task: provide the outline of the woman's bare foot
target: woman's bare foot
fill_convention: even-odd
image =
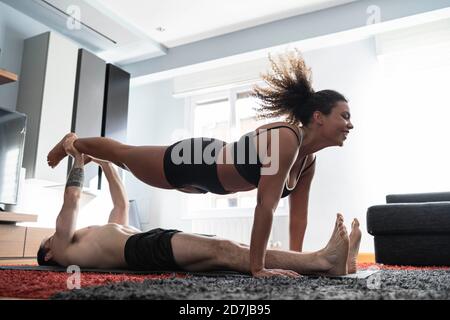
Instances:
[[[357,269],[357,259],[362,233],[361,235],[361,231],[359,228],[359,221],[355,218],[352,223],[352,229],[349,238],[350,241],[348,258],[347,263],[348,273],[356,273]]]
[[[63,142],[62,146],[65,151],[66,154],[75,157],[81,155],[81,154],[74,146],[74,141],[78,138],[74,133],[73,135],[67,136]]]
[[[67,139],[74,138],[76,139],[78,137],[73,133],[68,133],[68,134],[64,136],[61,140],[48,154],[47,159],[48,165],[52,167],[53,168],[57,166],[61,160],[65,158],[67,155],[66,151],[64,147],[64,143]]]
[[[347,231],[344,225],[342,215],[338,214],[336,221],[335,228],[327,246],[318,253],[319,257],[322,261],[326,267],[325,268],[326,271],[321,274],[332,275],[347,275],[347,261],[349,249],[349,239]]]

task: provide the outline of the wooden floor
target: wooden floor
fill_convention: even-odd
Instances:
[[[375,254],[373,253],[359,253],[358,256],[357,262],[360,263],[375,263]]]
[[[37,262],[36,258],[30,258],[28,259],[0,259],[0,265],[32,265],[37,264]]]

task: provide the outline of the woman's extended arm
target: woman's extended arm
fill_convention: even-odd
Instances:
[[[265,268],[265,257],[266,249],[272,225],[273,216],[283,191],[286,179],[298,153],[298,141],[296,136],[290,131],[280,130],[279,141],[282,141],[282,147],[276,148],[278,157],[271,157],[271,163],[263,167],[275,166],[276,169],[273,174],[267,175],[262,174],[258,185],[257,206],[256,205],[250,245],[250,269],[253,275],[257,277],[264,277],[280,275],[295,276],[295,272],[287,270],[270,270]],[[274,162],[277,161],[278,167]]]

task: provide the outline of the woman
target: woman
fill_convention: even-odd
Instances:
[[[272,73],[262,75],[269,87],[254,87],[254,96],[261,101],[259,111],[262,118],[270,118],[284,116],[286,121],[266,124],[245,135],[238,142],[228,143],[216,139],[204,138],[187,139],[168,146],[135,146],[125,145],[107,138],[89,138],[79,139],[73,134],[68,134],[53,149],[48,156],[48,164],[54,168],[66,155],[63,146],[72,143],[79,152],[101,159],[111,161],[129,170],[142,181],[152,186],[167,189],[176,189],[184,192],[225,194],[250,190],[257,188],[257,201],[250,245],[250,268],[254,276],[288,275],[290,271],[265,269],[265,255],[272,224],[273,214],[281,197],[289,196],[290,210],[290,250],[301,251],[307,222],[307,211],[309,191],[315,168],[315,152],[330,146],[342,146],[349,132],[353,127],[347,102],[344,96],[333,90],[314,91],[311,84],[311,72],[299,52],[296,51],[283,56],[276,62],[269,57],[272,65]],[[355,257],[349,257],[349,267],[354,264]]]

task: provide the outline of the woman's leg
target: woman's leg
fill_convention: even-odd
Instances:
[[[250,253],[249,248],[228,240],[206,237],[184,233],[180,233],[173,236],[172,241],[172,247],[174,256],[177,263],[184,269],[190,271],[203,271],[224,269],[236,271],[244,273],[250,273]],[[278,269],[291,270],[301,274],[318,274],[341,275],[347,274],[347,260],[349,248],[349,244],[348,235],[342,221],[337,220],[334,231],[329,242],[325,248],[317,252],[311,253],[300,253],[291,251],[273,250],[267,250],[266,255],[266,268],[271,269]]]
[[[48,162],[50,166],[55,167],[66,155],[63,145],[69,143],[73,142],[75,148],[81,152],[90,156],[115,163],[121,166],[125,165],[136,177],[145,183],[155,187],[167,189],[173,189],[166,179],[164,172],[164,154],[167,148],[166,146],[134,146],[123,144],[110,138],[78,138],[73,134],[67,134],[52,150],[48,156]]]

